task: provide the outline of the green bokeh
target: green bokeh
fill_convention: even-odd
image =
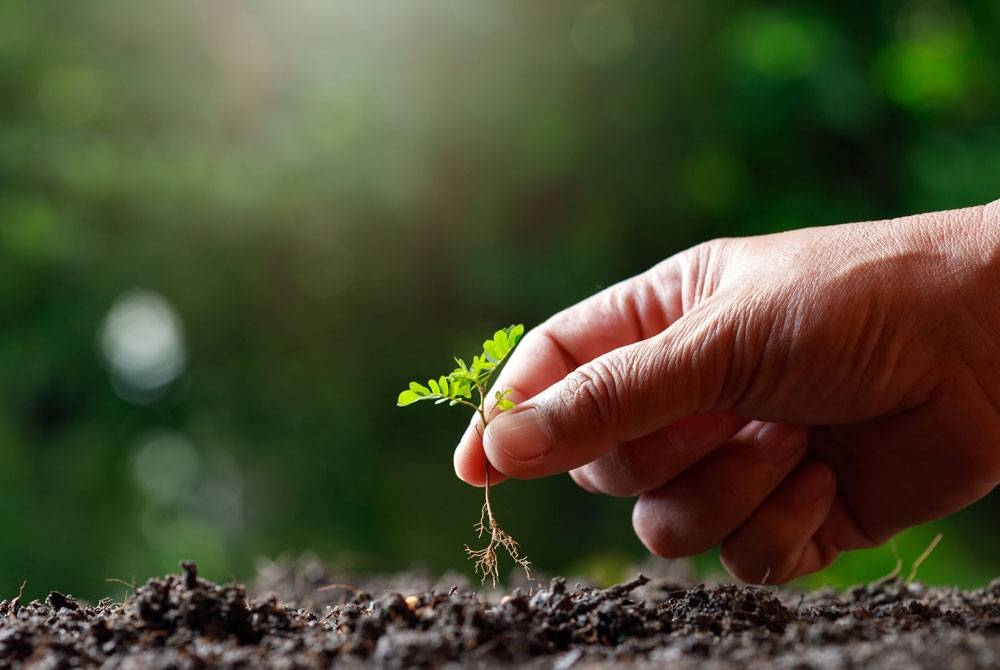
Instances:
[[[479,508],[479,493],[453,478],[450,452],[467,419],[457,410],[398,411],[393,403],[402,382],[447,368],[452,353],[471,353],[490,329],[519,320],[533,326],[551,313],[701,240],[980,204],[1000,196],[1000,16],[992,2],[847,3],[823,10],[804,3],[496,2],[358,0],[354,2],[64,2],[7,0],[0,7],[0,598],[29,578],[29,596],[58,588],[89,597],[110,593],[105,577],[129,579],[172,569],[180,557],[196,558],[215,579],[250,575],[255,557],[313,549],[329,560],[361,570],[468,568],[461,552]],[[545,573],[582,569],[609,580],[646,554],[630,530],[630,502],[585,495],[566,478],[504,484],[495,494],[503,521]],[[156,313],[150,295],[166,299],[184,345],[183,370],[171,385],[144,394],[122,388],[104,358],[101,331],[113,306],[126,299]],[[987,500],[951,519],[905,533],[897,548],[908,563],[940,529],[946,539],[920,571],[930,581],[977,585],[996,575],[1000,549],[994,532],[997,501]],[[889,573],[896,559],[884,548],[848,556],[808,584],[844,584]],[[172,489],[147,483],[161,473]]]

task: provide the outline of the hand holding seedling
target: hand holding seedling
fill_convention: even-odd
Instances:
[[[585,490],[619,496],[638,496],[632,519],[636,534],[651,551],[665,557],[690,556],[721,544],[723,561],[732,574],[747,581],[779,583],[827,566],[841,551],[880,544],[904,528],[950,514],[981,498],[1000,481],[1000,201],[988,206],[892,220],[810,229],[752,238],[718,240],[695,247],[559,313],[529,332],[495,383],[520,404],[491,421],[483,438],[472,424],[454,454],[456,471],[469,484],[484,484],[484,445],[495,485],[504,477],[533,478],[568,471]]]
[[[422,401],[432,401],[436,404],[463,405],[476,411],[473,423],[479,435],[496,415],[515,406],[508,397],[510,389],[495,388],[491,396],[486,395],[493,377],[523,335],[525,326],[518,324],[497,331],[492,338],[484,341],[482,355],[474,355],[470,364],[459,358],[454,359],[458,366],[450,373],[437,379],[429,379],[427,385],[412,381],[398,396],[397,405],[403,407]],[[505,549],[515,563],[523,568],[530,580],[530,562],[521,555],[518,542],[497,524],[490,498],[490,470],[484,467],[484,503],[479,521],[474,527],[480,538],[487,533],[489,540],[486,548],[475,550],[466,545],[465,550],[471,560],[475,561],[475,571],[481,575],[484,584],[488,577],[495,586],[499,576],[498,548]]]

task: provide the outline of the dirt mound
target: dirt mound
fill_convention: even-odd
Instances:
[[[859,587],[842,594],[829,591],[808,594],[730,585],[684,587],[672,582],[654,582],[643,577],[606,589],[572,586],[559,577],[546,585],[487,598],[467,589],[398,590],[375,596],[345,583],[323,592],[295,577],[294,586],[270,579],[277,595],[250,598],[239,584],[219,585],[198,577],[194,564],[184,562],[182,574],[147,581],[123,604],[104,600],[91,606],[54,591],[42,602],[21,603],[19,598],[0,602],[0,668],[52,668],[175,669],[263,667],[289,669],[371,664],[393,667],[460,665],[484,667],[514,663],[559,668],[619,665],[690,668],[743,668],[747,667],[818,668],[884,667],[889,668],[1000,668],[1000,580],[981,590],[932,589],[895,580]],[[294,591],[338,599],[318,606]],[[392,581],[405,586],[405,576]]]

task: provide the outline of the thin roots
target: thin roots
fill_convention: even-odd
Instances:
[[[490,578],[493,587],[496,587],[499,577],[499,564],[497,551],[500,547],[507,552],[517,565],[522,566],[529,580],[531,579],[530,562],[526,557],[520,555],[518,541],[497,525],[487,498],[482,508],[480,521],[473,527],[480,537],[489,532],[490,541],[485,548],[477,550],[465,545],[465,550],[470,560],[474,561],[474,568],[477,574],[481,574],[483,584]]]
[[[474,561],[474,571],[482,576],[481,583],[485,585],[487,578],[491,580],[492,586],[495,588],[499,579],[499,563],[497,553],[498,548],[504,549],[510,556],[525,572],[527,578],[531,581],[530,562],[526,557],[520,555],[519,543],[498,525],[495,519],[490,500],[491,483],[490,478],[490,466],[488,460],[484,462],[485,474],[484,501],[479,522],[473,526],[480,539],[485,533],[489,533],[489,542],[485,548],[476,550],[466,545],[464,549],[470,560]],[[489,417],[482,411],[482,401],[485,393],[480,387],[479,392],[481,402],[479,411],[482,419],[482,427],[476,427],[481,439],[486,425],[496,409],[491,410]]]
[[[906,580],[906,583],[911,583],[916,579],[918,571],[921,565],[933,552],[943,538],[943,533],[938,533],[933,539],[926,549],[921,553],[911,566],[911,570]]]
[[[889,540],[889,548],[895,560],[895,564],[892,571],[877,581],[876,583],[884,583],[893,581],[900,575],[904,564],[902,557],[900,555],[894,538]]]

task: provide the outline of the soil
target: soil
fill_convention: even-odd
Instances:
[[[181,573],[147,581],[121,604],[107,599],[91,605],[55,591],[43,601],[0,600],[0,668],[101,668],[118,669],[277,668],[286,669],[373,665],[385,667],[497,667],[515,664],[545,668],[644,667],[697,668],[1000,668],[1000,580],[976,591],[926,587],[890,579],[838,593],[831,591],[808,593],[727,584],[691,585],[641,576],[605,590],[567,583],[562,577],[507,593],[477,593],[466,586],[433,584],[425,578],[406,575],[365,583],[365,590],[343,582],[329,586],[333,577],[317,564],[283,563],[265,565],[250,596],[241,584],[220,585],[199,577],[194,563],[183,563]]]

